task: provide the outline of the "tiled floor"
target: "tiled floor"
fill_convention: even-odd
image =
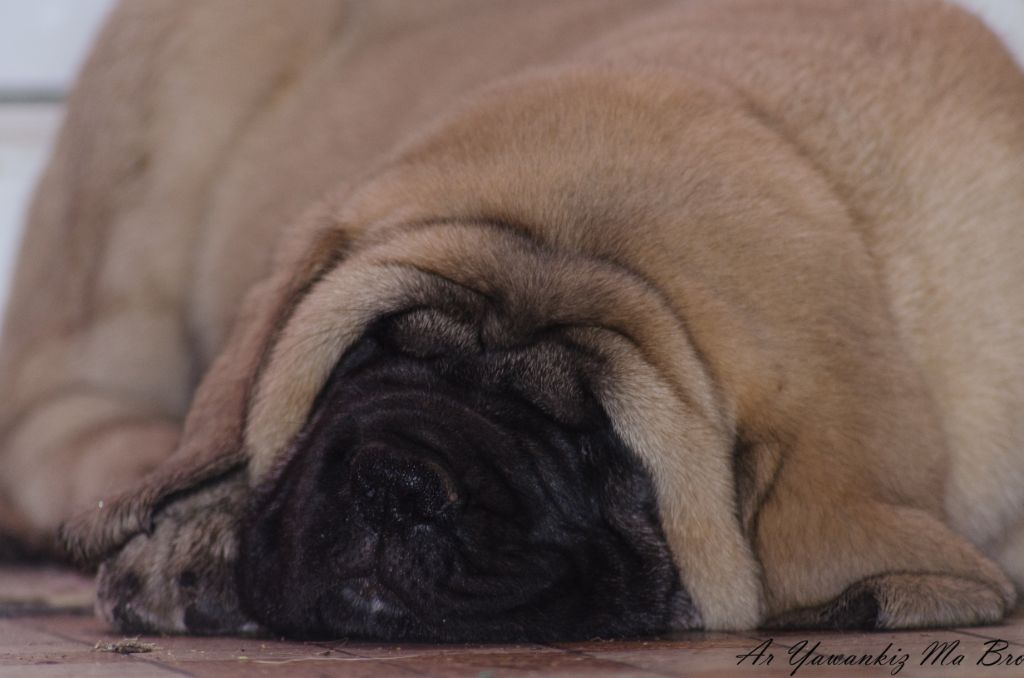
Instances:
[[[0,568],[0,676],[48,677],[53,676],[243,676],[282,675],[315,676],[464,676],[478,678],[535,675],[582,676],[846,676],[1024,676],[1024,666],[978,666],[1010,655],[1024,657],[1024,614],[1018,613],[1004,625],[987,628],[867,634],[752,633],[678,634],[656,639],[533,645],[395,645],[342,641],[315,643],[286,642],[263,637],[249,638],[141,637],[134,643],[150,651],[124,655],[94,648],[123,640],[90,615],[91,580],[58,570],[33,570]],[[832,666],[815,664],[838,652],[858,659],[866,654],[881,659],[880,666]],[[939,642],[949,649],[944,664],[939,647],[925,660],[930,645]],[[766,662],[753,665],[756,655]]]

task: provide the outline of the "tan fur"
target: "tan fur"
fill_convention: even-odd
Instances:
[[[500,3],[307,2],[127,3],[110,20],[71,100],[67,124],[34,204],[0,356],[1,497],[14,523],[45,533],[76,511],[104,503],[78,519],[67,536],[82,557],[112,554],[156,519],[168,497],[245,465],[252,485],[280,463],[334,362],[373,317],[423,296],[497,294],[509,306],[493,337],[515,343],[550,325],[605,358],[599,394],[619,433],[652,471],[664,525],[683,579],[709,628],[747,628],[768,620],[795,622],[857,585],[877,592],[886,626],[968,623],[998,619],[1016,595],[994,558],[1024,585],[1024,114],[1024,78],[994,37],[970,16],[937,2],[854,0]],[[155,471],[126,493],[111,495],[155,465]]]

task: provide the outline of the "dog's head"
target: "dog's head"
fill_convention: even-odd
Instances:
[[[346,352],[317,398],[302,431],[291,444],[284,466],[258,488],[245,525],[238,571],[243,604],[263,625],[290,636],[360,636],[457,640],[524,639],[648,633],[668,628],[677,612],[695,617],[660,526],[655,490],[648,471],[619,438],[593,394],[586,374],[600,367],[575,346],[552,337],[520,346],[488,346],[476,319],[422,307],[379,320]]]
[[[706,460],[686,469],[685,446],[696,452],[710,440],[723,437],[708,390],[683,394],[659,377],[651,361],[702,370],[658,298],[640,280],[604,262],[555,254],[509,229],[485,223],[425,227],[323,277],[297,306],[262,370],[248,415],[247,444],[254,493],[242,529],[238,574],[242,607],[263,625],[291,636],[361,636],[449,640],[536,639],[638,634],[701,625],[704,612],[694,601],[684,569],[733,557],[728,548],[678,560],[679,541],[705,533],[711,540],[723,517],[708,513],[706,498],[722,487],[696,487],[709,472]],[[675,340],[652,342],[652,333],[671,331]],[[671,519],[668,535],[662,521],[667,507]],[[378,290],[364,292],[371,278]]]

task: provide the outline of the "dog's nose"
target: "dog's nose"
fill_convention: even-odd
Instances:
[[[442,518],[457,503],[458,495],[453,479],[437,462],[386,448],[374,446],[360,451],[353,461],[353,480],[357,505],[363,516],[373,524],[434,522]]]

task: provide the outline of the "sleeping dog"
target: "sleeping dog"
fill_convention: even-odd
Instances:
[[[0,354],[3,530],[44,547],[60,525],[64,545],[80,562],[99,564],[98,613],[124,631],[234,632],[261,627],[294,637],[341,636],[458,641],[620,636],[693,628],[895,628],[993,623],[1012,607],[1024,567],[1024,77],[997,40],[974,17],[934,0],[635,1],[191,3],[125,3],[111,17],[72,95],[64,129],[34,201]]]

